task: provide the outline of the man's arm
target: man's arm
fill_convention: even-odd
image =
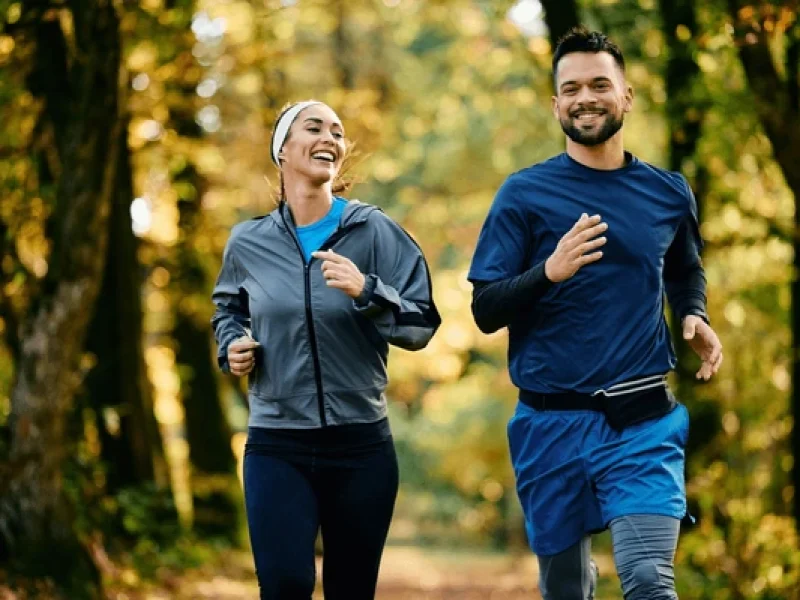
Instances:
[[[471,307],[474,319],[479,329],[484,333],[489,334],[509,325],[518,315],[520,310],[524,308],[530,309],[554,284],[545,276],[545,262],[543,261],[527,271],[517,276],[499,281],[489,282],[477,281],[473,282],[473,295]]]
[[[685,230],[689,228],[682,223],[665,257],[664,270],[664,281],[668,300],[674,314],[682,320],[689,315],[696,315],[708,322],[706,306],[707,301],[706,290],[706,278],[697,247]]]
[[[690,209],[677,231],[672,243],[665,256],[663,276],[668,299],[674,314],[680,318],[683,338],[701,359],[701,365],[696,375],[697,379],[708,380],[717,373],[723,361],[722,345],[718,337],[709,324],[706,307],[706,279],[700,256],[702,244],[697,216],[696,204],[692,193],[684,178]]]
[[[606,237],[597,237],[608,228],[599,215],[588,217],[585,213],[561,239],[552,255],[546,260],[517,276],[490,282],[473,280],[474,286],[472,308],[474,318],[480,330],[485,333],[493,333],[502,327],[507,326],[518,316],[521,310],[530,310],[549,290],[554,284],[570,278],[582,267],[598,260],[602,257],[602,251],[597,250],[606,243]]]
[[[687,183],[687,192],[690,204],[690,210],[678,227],[676,234],[665,256],[663,276],[668,300],[674,314],[682,321],[689,315],[696,315],[708,323],[707,309],[706,280],[700,256],[702,241],[696,216],[695,202]]]

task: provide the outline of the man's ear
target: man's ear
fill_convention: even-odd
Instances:
[[[628,112],[632,110],[634,97],[634,91],[631,85],[626,81],[624,83],[625,87],[624,100],[624,111]]]

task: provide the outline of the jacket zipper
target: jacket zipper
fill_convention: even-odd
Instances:
[[[318,397],[318,408],[322,427],[328,426],[324,406],[324,397],[320,362],[316,336],[314,326],[311,302],[310,263],[305,263],[304,259],[305,303],[306,316],[309,332],[309,336],[315,372],[315,380]],[[298,248],[303,259],[302,252],[298,243]]]
[[[287,222],[281,209],[280,214],[287,232],[294,242],[304,266],[304,275],[305,311],[314,368],[315,381],[318,398],[318,410],[322,428],[327,426],[327,420],[324,407],[324,395],[318,347],[313,321],[313,313],[311,303],[310,262],[307,263],[301,246],[296,236]]]
[[[311,262],[306,263],[302,248],[296,236],[287,222],[281,209],[280,213],[286,229],[293,240],[303,262],[304,270],[305,310],[315,374],[315,381],[318,397],[318,409],[322,427],[327,427],[327,421],[324,406],[324,396],[320,361],[316,335],[313,320],[313,313],[311,303],[311,293],[310,270]],[[352,225],[336,231],[323,245],[319,250],[327,250],[347,232],[354,227]]]

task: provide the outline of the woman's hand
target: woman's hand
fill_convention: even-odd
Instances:
[[[255,350],[261,344],[248,336],[242,336],[229,345],[227,355],[230,372],[236,376],[245,376],[253,370],[255,363]]]
[[[353,299],[357,298],[363,290],[366,281],[365,277],[354,263],[348,258],[338,254],[331,250],[326,251],[319,251],[312,253],[312,256],[323,261],[321,266],[322,272],[328,286],[342,290],[344,292]]]

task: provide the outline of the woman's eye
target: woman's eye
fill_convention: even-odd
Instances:
[[[308,131],[316,133],[319,133],[320,129],[316,127],[310,127],[312,128],[308,128]]]
[[[335,138],[340,139],[344,137],[342,133],[338,132],[333,132],[333,134],[332,134]]]

